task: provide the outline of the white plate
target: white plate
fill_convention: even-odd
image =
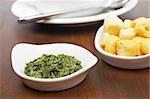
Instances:
[[[49,24],[71,24],[86,23],[99,21],[104,19],[107,15],[111,14],[120,15],[125,13],[129,11],[136,6],[136,5],[138,1],[139,0],[130,0],[124,7],[117,10],[109,11],[111,12],[102,13],[98,13],[98,9],[96,12],[96,10],[91,12],[78,13],[75,14],[75,13],[71,15],[72,14],[66,15],[57,16],[50,18],[52,19],[44,22],[42,23]],[[46,10],[44,9],[50,4],[48,3],[43,3],[46,1],[41,2],[41,0],[29,0],[31,1],[27,0],[18,0],[12,5],[11,10],[14,15],[18,17],[23,17],[35,15],[41,13],[41,12],[44,13],[51,10],[49,10],[52,7],[48,7],[48,10]],[[105,6],[108,6],[111,2],[113,0],[106,0]],[[89,0],[89,1],[87,0],[89,2],[91,1]],[[103,0],[101,0],[102,3]],[[38,5],[42,4],[41,5],[41,6]],[[100,2],[99,4],[101,4]],[[90,6],[92,6],[91,4]],[[54,11],[53,9],[52,11]],[[79,15],[80,13],[80,17]],[[93,4],[94,6],[94,3]],[[46,6],[43,6],[44,5]]]

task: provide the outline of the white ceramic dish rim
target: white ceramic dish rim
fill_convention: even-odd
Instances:
[[[98,41],[102,39],[100,39],[101,37],[103,28],[105,27],[103,26],[101,26],[98,30],[96,34],[94,44],[95,42],[95,48],[101,53],[109,57],[115,58],[118,59],[129,60],[133,60],[145,58],[149,57],[150,59],[150,54],[148,54],[140,56],[135,56],[131,57],[129,56],[125,56],[115,55],[107,52],[103,50],[100,46],[100,41]]]
[[[124,7],[115,11],[107,13],[100,14],[91,16],[84,17],[70,18],[64,18],[52,19],[41,24],[76,24],[85,23],[94,22],[102,20],[107,16],[111,14],[120,15],[125,13],[129,11],[135,7],[137,5],[138,1],[139,0],[129,0],[131,1],[126,4],[128,5]],[[15,12],[14,6],[18,3],[19,0],[15,0],[17,1],[12,5],[11,10],[11,11],[14,15],[18,17]],[[39,23],[41,22],[36,22]]]
[[[53,45],[54,44],[54,45],[59,44],[65,44],[73,46],[76,46],[82,49],[83,49],[93,56],[94,56],[95,60],[95,64],[94,62],[91,66],[86,66],[78,71],[67,76],[64,76],[64,77],[49,79],[51,78],[45,79],[39,78],[35,78],[27,76],[27,75],[16,72],[15,67],[13,64],[13,60],[12,63],[12,67],[15,73],[20,77],[24,79],[25,79],[38,82],[58,82],[68,80],[77,76],[89,70],[97,63],[98,59],[95,55],[83,47],[80,46],[75,44],[67,43],[57,43],[45,44],[38,45],[34,44],[22,43],[18,43],[20,44],[16,44],[12,49],[11,55],[11,59],[12,61],[13,51],[14,50],[16,46],[25,44],[25,45],[40,46],[38,47],[43,46]]]

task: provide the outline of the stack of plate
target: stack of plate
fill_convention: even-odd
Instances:
[[[83,7],[91,7],[91,8],[96,6],[99,7],[107,7],[111,5],[114,0],[17,0],[12,6],[11,10],[14,15],[20,18],[23,17],[31,16],[43,13],[52,13],[56,11],[58,11],[70,9],[77,9]],[[97,9],[93,10],[83,11],[72,13],[67,14],[59,15],[53,17],[49,20],[42,23],[53,24],[74,24],[83,23],[94,22],[102,20],[109,14],[111,14],[120,15],[129,11],[133,8],[134,8],[137,3],[138,0],[130,0],[126,5],[119,9],[115,10],[109,10],[106,12],[101,13],[101,9]]]

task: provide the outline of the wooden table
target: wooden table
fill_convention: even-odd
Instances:
[[[0,99],[149,99],[149,69],[137,70],[124,70],[112,67],[104,62],[100,59],[100,54],[95,50],[93,42],[96,30],[98,29],[101,24],[99,22],[95,24],[87,26],[77,27],[65,27],[54,25],[44,25],[30,24],[22,25],[17,23],[16,20],[17,18],[12,15],[10,11],[10,6],[15,1],[11,0],[1,0],[0,3]],[[12,47],[16,44],[21,42],[26,42],[30,43],[41,44],[57,42],[67,42],[77,44],[82,46],[86,48],[95,54],[99,58],[99,62],[95,66],[89,73],[88,77],[79,85],[73,88],[64,91],[56,92],[42,92],[34,90],[29,88],[23,84],[21,79],[14,73],[11,67],[11,60],[10,56]],[[131,19],[142,16],[150,17],[150,13],[147,6],[150,6],[150,0],[140,0],[140,2],[135,9],[121,16],[123,18],[131,18]]]

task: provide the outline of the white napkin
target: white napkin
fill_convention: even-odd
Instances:
[[[80,9],[83,9],[97,7],[102,7],[107,6],[110,1],[113,1],[111,0],[36,0],[36,3],[35,4],[37,9],[42,13],[53,13],[67,11],[72,10],[76,10],[79,12],[75,12],[70,14],[66,14],[60,17],[77,17],[95,14],[99,12],[100,10],[98,12],[98,9],[94,10],[90,9],[92,10],[87,11],[83,11],[81,10],[80,12]]]
[[[90,7],[93,8],[91,7],[105,6],[108,2],[110,0],[37,0],[36,3],[36,5],[37,9],[44,13],[52,13],[58,11],[68,10],[73,9],[90,8]]]

